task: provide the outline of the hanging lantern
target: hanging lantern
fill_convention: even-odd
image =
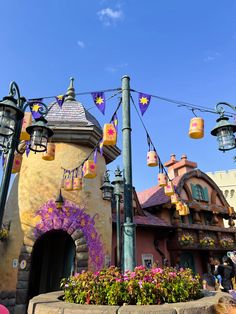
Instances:
[[[185,203],[183,205],[185,215],[189,215],[190,213],[188,205]]]
[[[82,178],[78,177],[74,177],[73,182],[73,190],[82,190]]]
[[[13,162],[12,171],[10,172],[15,173],[19,173],[21,168],[22,162],[22,154],[16,154],[15,153]]]
[[[104,123],[103,134],[103,145],[107,145],[112,146],[116,145],[117,137],[117,133],[116,129],[113,124],[113,123],[105,124]]]
[[[64,179],[64,188],[66,191],[70,191],[73,190],[73,182],[71,174],[70,173],[66,175]]]
[[[189,136],[194,139],[199,139],[204,137],[204,120],[202,118],[198,117],[195,117],[190,120]]]
[[[167,177],[165,173],[159,173],[158,176],[158,185],[161,186],[166,186],[167,184]]]
[[[179,198],[177,194],[175,192],[172,196],[171,194],[171,204],[177,204],[179,202]]]
[[[47,144],[47,148],[46,152],[43,153],[42,158],[44,160],[51,161],[55,159],[55,143],[49,143]]]
[[[176,204],[176,210],[178,211],[182,211],[183,209],[183,203],[180,201],[179,200]]]
[[[236,145],[236,142],[234,134],[236,131],[236,124],[234,123],[230,123],[228,122],[229,118],[224,116],[224,115],[217,119],[217,123],[215,127],[211,132],[212,135],[217,137],[217,139],[219,147],[218,149],[224,152],[228,150],[235,149]]]
[[[147,156],[147,166],[152,167],[154,167],[158,165],[158,159],[157,154],[155,150],[151,151],[148,151]]]
[[[170,196],[175,194],[174,187],[172,181],[168,181],[166,186],[164,187],[164,191],[165,195]]]
[[[22,125],[20,137],[20,141],[24,140],[26,141],[30,140],[30,134],[26,132],[26,128],[32,124],[32,114],[30,112],[26,112],[25,111],[23,120]]]
[[[88,160],[84,162],[83,170],[84,178],[95,178],[96,176],[96,162],[95,164],[94,160]]]

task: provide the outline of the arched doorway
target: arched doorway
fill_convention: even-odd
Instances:
[[[29,299],[39,294],[54,291],[60,290],[60,282],[62,278],[69,277],[73,273],[75,265],[75,260],[76,248],[73,240],[70,235],[66,232],[61,230],[51,230],[42,235],[35,243],[33,249],[31,259],[30,275],[29,282]]]

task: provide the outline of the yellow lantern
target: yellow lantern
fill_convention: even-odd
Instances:
[[[84,163],[83,170],[84,178],[95,178],[96,176],[96,162],[95,164],[94,160],[88,160]]]
[[[73,182],[73,190],[82,190],[82,178],[76,177],[74,177]]]
[[[150,167],[154,167],[158,165],[158,159],[156,151],[148,151],[147,156],[147,165]]]
[[[19,173],[21,168],[22,162],[22,154],[15,154],[14,157],[12,171],[10,171],[14,174],[15,173]]]
[[[20,137],[20,141],[25,140],[30,140],[30,133],[29,135],[26,131],[26,128],[32,124],[32,116],[30,112],[25,112],[24,115]]]
[[[172,181],[168,181],[166,186],[164,187],[164,191],[165,195],[169,196],[174,195],[175,191],[174,192],[174,187]]]
[[[171,196],[171,204],[177,204],[179,201],[178,195],[175,193],[172,195]]]
[[[47,144],[47,148],[46,152],[43,153],[42,158],[44,160],[51,161],[55,159],[55,143],[49,143]]]
[[[183,203],[180,201],[179,200],[176,204],[176,209],[177,211],[181,211],[183,208]]]
[[[185,203],[184,202],[183,206],[185,214],[185,215],[189,215],[190,213],[188,205]]]
[[[104,123],[103,134],[103,145],[107,145],[112,146],[116,145],[117,137],[117,133],[116,129],[113,124],[113,123],[105,124]]]
[[[64,179],[64,189],[67,191],[69,191],[73,190],[73,182],[70,172],[69,174],[67,173]]]
[[[203,138],[204,134],[204,120],[202,118],[198,117],[195,117],[191,119],[190,124],[189,132],[189,136],[194,139],[198,139]]]
[[[158,176],[158,182],[159,186],[166,186],[167,184],[167,177],[165,173],[159,173]]]

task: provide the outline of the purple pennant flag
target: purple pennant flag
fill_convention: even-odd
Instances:
[[[147,109],[150,103],[151,99],[151,95],[146,94],[142,93],[139,93],[139,105],[142,116],[143,115]]]
[[[36,100],[30,101],[29,104],[30,109],[33,117],[34,119],[38,119],[41,118],[42,114],[40,113],[40,109],[43,107],[42,104],[41,104],[36,101],[41,101],[44,99],[38,99]]]
[[[25,150],[26,154],[26,156],[27,158],[30,152],[30,141],[26,141],[26,152]]]
[[[97,146],[94,152],[94,162],[96,165],[97,161],[97,149],[98,151]]]
[[[65,96],[65,95],[59,95],[55,97],[58,104],[61,109],[64,102]]]
[[[93,99],[93,100],[98,109],[104,114],[105,114],[105,108],[106,104],[104,92],[93,92],[92,94],[91,92]]]

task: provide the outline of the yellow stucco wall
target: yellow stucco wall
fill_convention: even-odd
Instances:
[[[61,184],[63,173],[62,167],[71,170],[79,166],[84,159],[90,154],[91,148],[71,144],[61,143],[56,143],[56,156],[54,161],[46,161],[41,158],[43,154],[30,152],[29,157],[24,156],[18,183],[13,186],[10,194],[11,202],[8,202],[8,211],[14,209],[14,214],[21,222],[18,229],[13,230],[13,224],[10,232],[12,240],[14,237],[14,244],[9,244],[5,250],[4,256],[1,260],[1,265],[4,265],[4,269],[0,270],[0,275],[5,281],[4,285],[8,288],[14,289],[16,284],[16,275],[17,271],[12,271],[11,257],[18,258],[23,241],[24,234],[33,234],[33,229],[38,219],[34,219],[34,213],[44,204],[51,199],[55,199],[58,193]],[[111,212],[110,202],[102,200],[102,193],[100,189],[106,167],[104,158],[98,154],[97,163],[97,177],[93,179],[83,179],[84,188],[80,191],[66,191],[62,190],[63,197],[81,207],[86,209],[86,213],[93,217],[96,213],[95,220],[95,227],[101,238],[104,248],[104,254],[111,257],[111,241],[112,237]],[[14,234],[19,232],[19,238]],[[24,232],[20,231],[19,228],[22,228]],[[19,203],[19,210],[17,205]]]

